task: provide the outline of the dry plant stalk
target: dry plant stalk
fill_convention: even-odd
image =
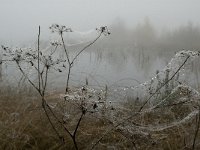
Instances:
[[[57,33],[61,36],[62,44],[55,43],[51,44],[56,48],[48,55],[43,54],[41,50],[40,49],[40,38],[41,30],[39,25],[37,44],[37,50],[35,51],[29,50],[25,52],[21,49],[17,49],[17,50],[13,52],[13,50],[3,46],[1,47],[7,52],[7,56],[12,58],[11,59],[6,61],[14,61],[17,65],[18,68],[23,75],[38,93],[40,95],[42,103],[42,107],[50,124],[51,124],[52,128],[62,144],[64,144],[66,139],[61,135],[59,130],[57,126],[57,123],[63,128],[72,140],[74,144],[74,149],[78,150],[77,138],[77,132],[81,122],[84,116],[88,111],[87,108],[84,103],[80,103],[78,108],[81,112],[81,114],[75,125],[75,127],[72,132],[69,129],[62,120],[59,119],[59,118],[47,102],[46,98],[46,92],[49,74],[50,69],[51,69],[56,65],[61,63],[65,63],[67,59],[68,66],[67,81],[65,90],[65,94],[69,93],[69,82],[70,78],[71,70],[75,61],[77,60],[79,55],[85,50],[92,45],[103,35],[109,35],[110,33],[107,28],[105,25],[105,27],[101,27],[95,31],[99,32],[99,34],[94,40],[84,47],[74,56],[72,60],[70,60],[69,52],[68,51],[65,44],[63,36],[64,32],[74,32],[69,28],[56,24],[55,24],[50,27],[51,31]],[[37,74],[37,78],[38,82],[35,83],[26,73],[22,66],[22,62],[25,62],[29,64],[36,70]],[[59,59],[57,60],[53,60],[53,55],[56,51],[58,47],[58,46],[62,45],[64,49],[66,56],[66,60]],[[66,96],[62,98],[66,100]],[[58,71],[60,72],[59,68]]]

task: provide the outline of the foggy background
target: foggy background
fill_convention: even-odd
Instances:
[[[67,44],[74,43],[76,46],[67,47],[72,54],[76,50],[80,50],[86,43],[79,45],[75,44],[83,40],[86,41],[95,39],[90,32],[92,28],[96,33],[95,28],[107,25],[111,33],[110,36],[104,37],[99,40],[85,52],[81,54],[75,65],[73,72],[72,84],[77,84],[85,83],[86,77],[90,83],[95,84],[109,85],[119,84],[130,85],[141,83],[155,76],[156,71],[163,69],[171,59],[177,51],[184,50],[200,50],[200,1],[198,0],[0,0],[0,45],[4,45],[14,47],[18,46],[23,47],[36,46],[38,30],[38,26],[41,25],[41,39],[40,46],[45,48],[51,45],[49,43],[54,35],[50,34],[49,26],[55,23],[71,27],[73,30],[82,32],[85,34],[78,34],[71,40],[68,32],[65,37]],[[193,65],[192,76],[190,73],[191,81],[189,82],[195,83],[195,87],[199,87],[200,80],[199,75],[200,66],[198,61]],[[11,79],[15,79],[14,69],[3,67],[4,76],[14,75]],[[63,82],[63,76],[56,75],[56,79]],[[13,82],[17,83],[18,79]]]
[[[145,18],[148,18],[155,28],[155,30],[161,31],[167,29],[171,30],[183,25],[188,25],[186,24],[191,23],[195,26],[199,26],[200,22],[199,16],[200,12],[199,5],[200,7],[200,0],[0,0],[0,41],[12,44],[22,43],[28,41],[36,39],[38,25],[41,25],[42,29],[42,37],[48,37],[49,32],[48,27],[53,23],[63,24],[68,26],[74,29],[83,31],[96,28],[103,25],[107,25],[112,31],[112,25],[120,21],[129,29],[139,24],[144,22]]]

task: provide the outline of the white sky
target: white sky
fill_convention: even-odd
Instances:
[[[112,24],[113,20],[118,17],[122,18],[127,24],[132,25],[136,24],[144,19],[144,17],[149,17],[153,24],[157,27],[170,27],[178,26],[182,24],[187,24],[188,21],[192,22],[196,25],[200,25],[200,0],[0,0],[0,40],[4,40],[19,41],[25,40],[36,37],[38,25],[41,25],[44,34],[48,33],[48,27],[53,23],[63,24],[69,26],[78,30],[88,30],[103,25],[108,25]]]

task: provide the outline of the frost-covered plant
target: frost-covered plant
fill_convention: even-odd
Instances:
[[[133,86],[124,88],[120,88],[115,90],[114,95],[118,94],[118,98],[122,100],[124,95],[135,98],[135,100],[138,96],[140,100],[143,101],[152,95],[151,99],[162,99],[164,94],[167,90],[170,93],[172,89],[180,84],[185,82],[185,74],[189,73],[188,71],[191,65],[191,62],[195,59],[199,57],[200,53],[199,51],[190,51],[184,50],[182,51],[176,53],[176,54],[164,68],[163,70],[157,71],[156,75],[151,78],[151,79],[144,82],[136,86]]]
[[[104,103],[104,99],[102,93],[97,94],[97,92],[93,90],[86,87],[81,88],[81,90],[77,89],[73,91],[69,92],[69,79],[74,62],[82,52],[93,44],[103,35],[108,35],[110,34],[106,26],[95,30],[99,33],[93,41],[84,47],[70,60],[69,53],[65,44],[63,36],[64,32],[72,32],[72,29],[62,25],[54,24],[50,27],[52,32],[55,32],[59,34],[62,42],[56,41],[51,42],[51,46],[53,46],[53,49],[47,50],[40,50],[40,26],[39,28],[37,48],[36,50],[31,48],[11,48],[4,46],[2,46],[3,51],[4,61],[11,61],[15,62],[18,68],[23,75],[28,81],[37,91],[41,97],[42,101],[42,106],[49,121],[52,127],[56,134],[63,143],[66,139],[61,135],[59,129],[58,131],[57,123],[62,127],[70,137],[74,144],[75,149],[78,149],[77,140],[76,135],[77,137],[77,131],[84,116],[87,112],[93,113],[99,110]],[[64,120],[61,120],[59,116],[54,112],[52,105],[47,102],[46,96],[46,92],[50,70],[55,70],[61,72],[66,69],[66,61],[68,65],[67,82],[65,91],[66,91],[65,95],[62,97],[65,102],[69,101],[71,103],[76,106],[80,110],[81,114],[76,123],[75,122],[75,127],[73,131],[69,131],[68,124],[65,124]],[[59,46],[63,46],[66,56],[67,57],[62,59],[55,56],[55,52]],[[32,78],[36,77],[32,74],[37,74],[36,78],[37,82]],[[66,116],[66,112],[63,112],[62,117]],[[31,75],[30,72],[30,67],[31,69]]]
[[[40,29],[38,36],[38,49],[24,48],[10,48],[3,46],[2,47],[4,51],[4,59],[8,61],[14,61],[21,72],[29,82],[38,92],[42,100],[42,106],[49,121],[56,134],[63,143],[67,140],[66,136],[63,136],[60,129],[64,130],[73,142],[75,149],[79,149],[77,142],[77,132],[84,117],[89,114],[101,115],[103,110],[107,109],[106,103],[107,99],[107,86],[105,91],[92,89],[87,86],[88,80],[85,86],[78,88],[69,88],[69,83],[71,71],[75,61],[82,52],[98,40],[101,35],[106,35],[110,34],[106,27],[102,27],[96,30],[99,34],[96,39],[87,45],[82,49],[72,58],[70,58],[70,54],[64,41],[63,34],[69,32],[74,32],[71,28],[54,24],[50,28],[53,32],[58,33],[61,39],[61,42],[57,41],[50,42],[53,47],[54,48],[47,51],[40,49],[39,39],[40,35]],[[100,138],[92,141],[92,150],[109,134],[113,131],[118,132],[133,143],[133,147],[137,150],[137,144],[135,144],[138,139],[144,139],[151,144],[163,139],[161,136],[157,140],[153,135],[164,132],[165,134],[167,129],[168,130],[181,127],[189,122],[196,117],[199,117],[199,119],[196,121],[195,134],[193,142],[193,147],[195,147],[200,122],[200,96],[199,92],[186,84],[182,83],[184,82],[182,75],[186,70],[192,60],[198,57],[200,53],[196,51],[179,51],[165,68],[161,71],[157,72],[156,76],[144,83],[136,87],[128,87],[114,91],[112,97],[109,96],[110,103],[113,103],[113,99],[118,100],[124,99],[123,95],[127,96],[137,95],[136,99],[140,105],[136,110],[128,108],[119,104],[119,100],[115,107],[108,108],[110,109],[114,110],[107,118],[112,126],[103,134],[99,133]],[[65,71],[68,66],[67,79],[67,84],[65,89],[65,93],[60,95],[60,97],[64,105],[60,105],[60,102],[48,103],[46,91],[50,70],[55,70],[59,72]],[[58,47],[63,47],[66,55],[65,59],[59,58],[55,55]],[[175,109],[174,115],[180,115],[179,117],[171,119],[172,110]],[[68,107],[74,108],[72,115]],[[178,113],[182,107],[185,112]],[[33,73],[37,74],[36,78],[37,80],[34,79]],[[163,92],[168,92],[166,93],[162,98]],[[159,101],[155,101],[155,99],[159,99]],[[32,71],[30,73],[30,67]]]
[[[72,67],[73,67],[74,62],[82,52],[92,45],[103,35],[105,35],[105,36],[110,34],[110,33],[107,28],[107,26],[99,27],[101,28],[96,28],[96,31],[99,33],[97,37],[91,42],[87,45],[85,46],[80,50],[78,52],[70,61],[70,55],[64,40],[63,36],[65,32],[72,32],[74,31],[70,28],[67,28],[66,26],[55,24],[54,24],[50,27],[50,31],[51,30],[53,34],[54,32],[59,34],[61,39],[63,48],[66,55],[67,60],[68,64],[68,68],[67,79],[66,88],[65,92],[67,93],[69,89],[69,81]]]
[[[39,44],[40,38],[40,28],[39,26],[38,41],[38,49],[34,50],[31,48],[11,48],[3,46],[2,47],[4,51],[3,50],[4,60],[7,61],[11,61],[15,62],[19,70],[28,81],[37,91],[41,97],[42,102],[42,106],[49,121],[58,137],[62,140],[62,138],[59,134],[57,130],[50,117],[50,115],[51,114],[55,115],[51,108],[48,104],[45,98],[46,94],[46,90],[48,81],[49,73],[50,70],[55,68],[59,69],[59,65],[60,65],[66,61],[61,59],[56,59],[51,55],[40,50],[40,42]],[[35,82],[33,74],[34,76],[35,72],[37,75],[37,81]],[[50,113],[49,115],[48,111],[52,112]],[[57,119],[58,118],[54,117],[55,118]]]
[[[117,111],[112,117],[114,121],[112,127],[103,133],[99,139],[94,141],[92,148],[93,149],[110,133],[114,131],[120,132],[121,134],[126,135],[125,137],[134,141],[138,140],[134,137],[138,137],[145,139],[145,141],[150,140],[152,141],[151,135],[155,132],[160,132],[178,127],[188,123],[196,117],[200,116],[199,112],[200,104],[200,95],[198,91],[187,85],[182,82],[184,81],[178,80],[176,81],[175,79],[181,79],[180,74],[184,73],[191,61],[200,56],[200,51],[179,51],[175,56],[170,62],[164,69],[163,71],[157,72],[157,75],[150,80],[136,87],[125,88],[116,90],[114,93],[121,93],[121,96],[117,95],[121,99],[128,94],[137,94],[138,99],[140,99],[140,107],[136,110],[130,109],[122,105],[123,106],[118,105],[115,110],[121,111],[124,117],[123,119],[118,117]],[[153,120],[154,114],[156,117],[156,122],[160,122],[160,120],[170,119],[163,115],[168,114],[171,118],[169,112],[173,107],[175,110],[174,114],[181,115],[177,113],[182,110],[179,108],[180,110],[176,109],[176,107],[181,107],[185,111],[180,113],[184,116],[180,116],[172,120],[166,124],[160,124],[148,123],[148,121],[145,121],[144,116],[151,117],[153,118],[145,120]],[[162,92],[169,92],[164,98],[159,101],[155,101],[158,93],[162,95]],[[193,147],[194,147],[198,132],[200,121],[197,121],[195,136],[193,142]],[[175,88],[170,90],[168,85],[173,79],[177,82]],[[148,105],[151,99],[154,102],[150,105]],[[142,123],[141,119],[147,124]],[[164,88],[164,90],[161,89]]]

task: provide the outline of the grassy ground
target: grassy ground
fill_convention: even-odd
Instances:
[[[3,86],[0,91],[0,149],[12,150],[39,149],[43,150],[48,149],[54,150],[61,149],[74,149],[73,143],[68,134],[60,127],[58,123],[54,121],[54,123],[62,136],[66,138],[64,145],[58,138],[52,128],[42,108],[40,99],[31,87],[25,87],[18,89],[8,86]],[[157,131],[140,130],[138,133],[137,127],[131,127],[131,132],[127,126],[136,123],[145,126],[153,126],[151,127],[158,126],[167,125],[174,121],[179,120],[188,114],[193,108],[190,108],[183,105],[164,109],[161,109],[135,117],[127,121],[121,126],[110,132],[99,142],[95,149],[105,150],[108,149],[136,149],[141,150],[146,149],[165,150],[192,149],[192,145],[196,129],[196,123],[199,118],[193,118],[188,122],[178,126]],[[85,115],[78,130],[77,137],[78,145],[79,149],[87,149],[91,148],[93,142],[100,138],[104,132],[113,127],[114,122],[107,120],[108,118],[103,116],[102,114],[91,113]],[[72,131],[80,115],[79,110],[76,110],[74,106],[68,103],[64,105],[69,111],[70,117],[65,119],[65,125]],[[129,102],[123,106],[130,111],[118,112],[113,115],[120,120],[121,119],[135,110],[139,103],[134,105]],[[60,101],[59,97],[48,96],[49,102]],[[200,149],[200,133],[197,137],[196,145],[196,149]],[[54,109],[56,115],[61,116],[61,107],[59,107]],[[60,103],[64,106],[63,102]]]

